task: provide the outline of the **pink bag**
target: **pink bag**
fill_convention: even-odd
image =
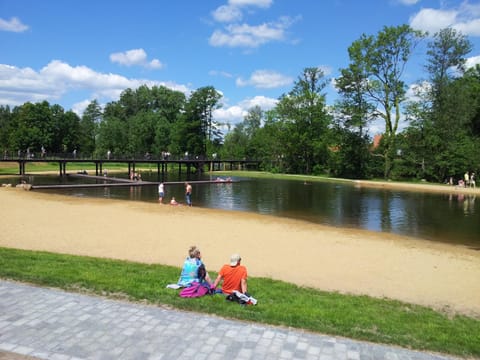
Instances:
[[[209,293],[210,287],[211,286],[207,283],[203,283],[193,282],[190,286],[183,289],[179,294],[180,297],[189,298],[201,297]]]

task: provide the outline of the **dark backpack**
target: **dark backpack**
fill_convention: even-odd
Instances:
[[[205,280],[207,274],[206,271],[205,265],[203,263],[198,267],[197,272],[197,276],[199,280],[200,284],[201,283]]]

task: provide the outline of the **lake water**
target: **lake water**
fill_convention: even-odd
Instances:
[[[193,184],[193,205],[200,207],[249,212],[303,220],[310,222],[340,227],[355,228],[411,236],[417,238],[464,245],[480,250],[480,205],[475,196],[458,194],[450,195],[427,192],[414,192],[369,188],[359,188],[349,184],[329,182],[313,182],[305,185],[302,181],[286,180],[233,178],[234,183]],[[81,197],[94,197],[151,202],[158,202],[157,185],[152,186],[124,187],[41,190]],[[85,182],[85,180],[62,178],[55,176],[31,176],[28,180],[31,184],[72,183]],[[165,186],[167,203],[173,196],[181,203],[185,202],[183,184]],[[156,173],[149,176],[145,173],[142,180],[157,181]],[[215,177],[203,176],[197,180],[213,180]],[[169,175],[168,181],[179,181]]]

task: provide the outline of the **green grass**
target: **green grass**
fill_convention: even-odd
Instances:
[[[178,291],[164,288],[167,284],[176,282],[181,268],[159,265],[152,265],[122,261],[11,249],[0,247],[0,277],[30,283],[130,300],[167,305],[180,309],[215,314],[225,317],[303,329],[316,332],[387,344],[394,344],[413,349],[434,351],[467,357],[480,357],[480,320],[463,316],[451,316],[423,307],[390,300],[325,292],[320,291],[266,278],[249,278],[249,289],[254,297],[259,301],[257,306],[241,306],[225,301],[222,295],[207,296],[196,299],[183,299],[178,296]],[[210,272],[211,277],[217,275]]]

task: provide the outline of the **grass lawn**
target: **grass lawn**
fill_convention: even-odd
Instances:
[[[258,302],[257,306],[241,306],[225,301],[221,294],[194,299],[186,299],[178,297],[178,290],[166,289],[167,284],[176,282],[181,268],[174,267],[40,252],[19,250],[0,247],[0,278],[60,288],[70,291],[78,291],[134,301],[143,301],[153,304],[164,304],[180,309],[215,314],[224,317],[291,327],[322,333],[381,343],[398,345],[413,349],[426,350],[468,357],[480,357],[480,320],[462,316],[452,316],[423,307],[385,299],[377,299],[365,296],[353,296],[320,291],[266,278],[249,278],[249,289]],[[211,278],[217,276],[210,271]]]

